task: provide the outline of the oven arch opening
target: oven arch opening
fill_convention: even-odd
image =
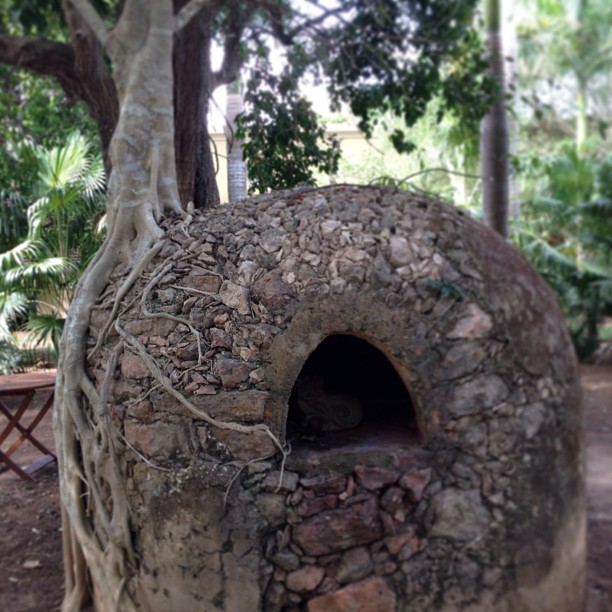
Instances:
[[[334,446],[374,439],[396,441],[401,444],[417,443],[420,437],[415,408],[408,389],[391,363],[384,353],[367,341],[354,335],[336,334],[326,337],[309,356],[297,377],[290,396],[286,434],[289,441],[295,445],[321,444]]]

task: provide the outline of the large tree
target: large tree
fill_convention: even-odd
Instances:
[[[142,271],[163,246],[160,220],[167,212],[182,216],[187,225],[192,210],[185,200],[206,203],[215,199],[214,179],[203,160],[211,160],[204,112],[217,85],[232,81],[252,50],[258,73],[266,76],[265,93],[277,86],[287,95],[312,65],[319,65],[336,105],[346,100],[368,134],[380,109],[392,111],[410,124],[420,118],[430,98],[438,95],[442,109],[455,109],[469,119],[478,119],[482,102],[481,63],[470,27],[473,0],[449,3],[441,0],[346,0],[328,4],[263,0],[124,0],[114,16],[99,12],[89,0],[64,0],[62,4],[72,44],[5,34],[0,37],[0,59],[55,76],[75,96],[87,102],[99,126],[111,170],[107,201],[108,231],[105,241],[83,277],[69,311],[62,342],[56,391],[55,423],[62,494],[66,578],[64,610],[80,610],[91,592],[98,610],[131,610],[136,606],[124,586],[143,561],[135,557],[124,480],[117,457],[118,439],[105,406],[110,377],[97,386],[86,373],[86,341],[92,308],[107,286],[112,270],[121,263],[127,279],[112,298],[117,306]],[[251,113],[252,121],[266,124],[265,134],[275,134],[264,114],[275,111],[254,98]],[[289,67],[277,69],[267,55],[272,44],[280,44]],[[220,68],[212,68],[211,49],[214,40],[224,49]],[[291,131],[292,105],[278,113],[282,129]],[[411,148],[398,133],[394,138],[397,148]],[[106,370],[111,376],[115,366],[109,362]],[[305,110],[298,97],[298,111]],[[249,134],[249,117],[244,123]]]
[[[211,0],[203,3],[197,16],[175,35],[173,48],[175,136],[178,190],[183,206],[192,200],[198,209],[219,202],[206,118],[214,90],[235,80],[242,68],[247,75],[247,108],[241,123],[252,177],[262,189],[284,187],[275,177],[288,175],[257,162],[281,154],[289,163],[296,182],[312,179],[311,167],[333,172],[338,152],[333,142],[324,141],[316,114],[298,90],[304,78],[326,81],[333,105],[348,104],[368,136],[382,110],[389,110],[412,126],[423,114],[429,101],[438,95],[442,112],[453,111],[468,123],[477,121],[483,110],[483,86],[479,44],[472,27],[472,11],[477,0],[463,0],[449,4],[446,0],[339,0],[328,5],[312,0],[297,3],[290,0]],[[119,98],[105,49],[72,0],[24,3],[19,0],[5,0],[0,29],[0,62],[56,78],[70,100],[83,100],[97,124],[107,167],[110,171],[109,147],[119,116]],[[93,2],[108,23],[118,22],[127,3],[115,0]],[[412,145],[397,131],[393,142],[399,150],[409,150]],[[188,0],[173,0],[174,15]],[[214,62],[215,49],[222,61]]]

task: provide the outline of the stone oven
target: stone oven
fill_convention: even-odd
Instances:
[[[456,610],[559,612],[580,610],[584,578],[585,510],[581,468],[581,414],[574,354],[557,305],[543,281],[511,246],[462,212],[433,199],[393,189],[339,186],[275,193],[195,215],[191,222],[168,221],[167,241],[142,280],[125,297],[118,321],[124,330],[148,349],[149,361],[127,349],[117,352],[118,335],[109,333],[91,365],[91,374],[101,383],[109,364],[118,364],[109,395],[115,425],[125,443],[121,452],[139,566],[126,586],[142,610],[188,610],[196,597],[203,610],[249,611]],[[109,316],[109,308],[102,306],[92,314],[92,345]],[[117,268],[113,283],[120,283],[123,272]]]

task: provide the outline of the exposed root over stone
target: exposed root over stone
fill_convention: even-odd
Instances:
[[[66,574],[63,610],[69,612],[81,610],[87,599],[92,598],[97,609],[130,611],[137,609],[126,587],[137,566],[130,523],[131,513],[125,489],[126,483],[119,459],[120,440],[113,426],[107,400],[113,372],[121,345],[117,346],[107,365],[107,373],[99,393],[85,370],[87,336],[92,309],[106,290],[113,269],[120,263],[128,264],[130,272],[116,295],[108,327],[100,333],[94,353],[104,344],[107,332],[115,321],[124,297],[162,247],[159,220],[168,210],[182,216],[177,189],[174,148],[172,44],[174,32],[180,26],[174,20],[172,3],[165,0],[133,0],[127,4],[116,27],[110,32],[88,0],[71,0],[73,4],[107,52],[115,68],[114,75],[120,100],[120,116],[109,150],[113,171],[109,181],[107,210],[108,234],[104,244],[84,274],[69,311],[62,341],[56,388],[54,427],[56,433],[63,508],[63,535]],[[184,25],[204,3],[193,0],[186,4],[189,14],[181,13],[180,25]],[[135,18],[139,20],[139,28],[133,27]]]

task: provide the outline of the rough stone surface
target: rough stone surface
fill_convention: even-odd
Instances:
[[[376,467],[370,468],[362,466],[357,466],[355,469],[359,483],[368,490],[376,490],[386,485],[394,483],[399,478],[399,471]]]
[[[310,601],[307,608],[308,612],[346,612],[350,611],[369,612],[396,612],[396,600],[394,594],[382,578],[372,578],[341,589],[332,594],[316,598]]]
[[[113,328],[87,367],[99,391],[107,381],[110,424],[131,446],[119,442],[117,450],[131,509],[130,524],[136,545],[136,566],[128,565],[125,590],[142,610],[191,610],[195,597],[201,610],[411,611],[456,610],[576,612],[580,607],[584,559],[584,494],[581,477],[580,398],[571,343],[555,300],[540,278],[512,247],[463,213],[437,201],[398,190],[339,186],[264,195],[232,206],[195,212],[189,227],[178,219],[166,219],[164,246],[120,304],[120,323],[144,344],[162,372],[186,401],[180,402],[161,387],[138,356],[124,349],[113,372],[107,371],[118,340]],[[384,388],[363,408],[364,420],[351,430],[295,434],[289,421],[293,389],[312,353],[331,336],[356,337],[381,351],[409,395],[400,408],[389,408]],[[105,304],[93,310],[88,344],[92,348],[111,312]],[[174,265],[149,292],[148,317],[139,308],[144,287],[169,260]],[[331,392],[322,386],[321,404],[342,410],[348,396]],[[379,373],[368,367],[359,374],[365,387],[374,389]],[[118,267],[107,290],[111,294],[122,281],[124,271]]]
[[[429,483],[431,478],[432,473],[431,468],[420,470],[413,470],[406,473],[400,478],[399,483],[400,486],[408,491],[412,501],[417,502],[422,499],[425,488]]]
[[[181,425],[161,422],[146,424],[142,424],[128,419],[125,424],[125,436],[127,441],[139,451],[155,459],[167,459],[178,453],[185,454],[189,452],[186,433]]]
[[[324,570],[320,567],[309,565],[288,574],[286,581],[287,589],[300,593],[310,592],[314,591],[321,582],[325,574]]]
[[[459,416],[468,415],[481,412],[502,403],[507,398],[509,391],[502,379],[497,374],[475,377],[472,381],[455,388],[453,400],[453,413]]]
[[[121,364],[121,372],[124,377],[128,379],[138,379],[150,376],[150,372],[140,357],[131,353],[127,353],[123,357]]]
[[[223,357],[218,357],[215,361],[215,370],[221,381],[223,387],[229,389],[238,387],[242,383],[248,380],[251,369],[251,367],[247,364],[237,360]]]
[[[219,295],[222,302],[229,307],[235,309],[239,314],[244,315],[250,314],[249,294],[249,290],[246,288],[229,281],[224,281],[221,286],[219,291]]]
[[[432,498],[432,505],[436,518],[430,533],[435,536],[443,536],[466,540],[482,538],[491,526],[492,518],[484,506],[480,491],[476,490],[464,490],[451,488],[440,492]]]
[[[297,544],[309,555],[318,556],[337,552],[374,541],[381,536],[381,526],[377,516],[377,505],[374,497],[366,497],[362,502],[353,504],[348,507],[332,511],[325,511],[307,520],[295,527],[293,537]]]
[[[464,317],[459,320],[454,328],[447,336],[452,339],[476,339],[484,336],[492,329],[493,325],[491,317],[481,310],[479,306],[475,304],[470,304],[467,308]]]
[[[355,582],[369,575],[373,568],[371,556],[366,547],[359,547],[348,550],[343,556],[336,570],[335,578],[339,584],[346,584]]]

